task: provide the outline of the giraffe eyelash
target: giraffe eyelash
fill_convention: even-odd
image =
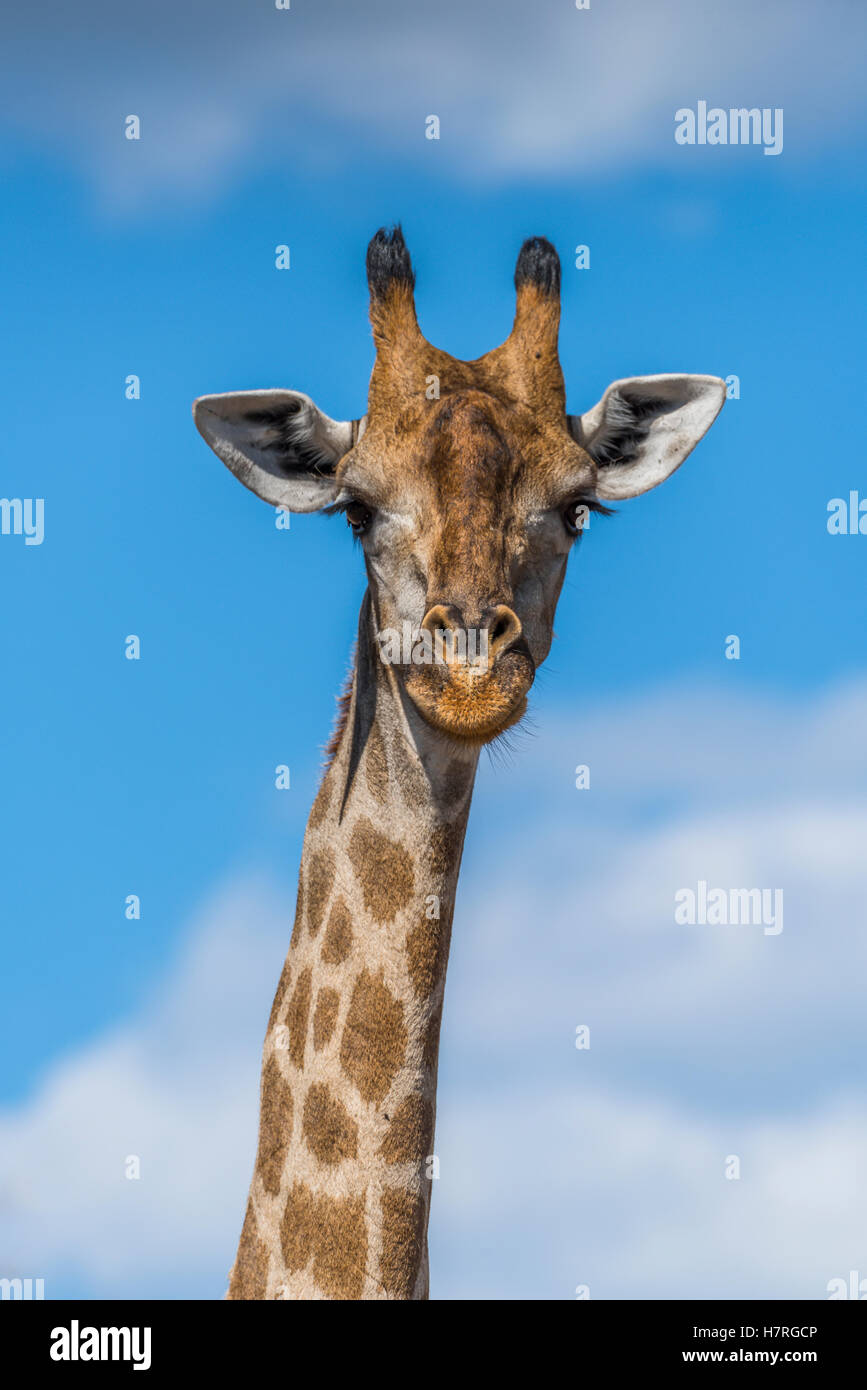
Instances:
[[[592,494],[579,494],[571,498],[567,503],[560,505],[559,512],[565,529],[575,543],[581,538],[585,524],[589,521],[589,516],[594,513],[605,516],[613,515],[613,511]],[[578,514],[581,514],[581,521],[578,520]]]
[[[344,497],[340,497],[330,504],[322,509],[322,515],[331,516],[345,514],[348,507],[354,499],[352,496],[348,495]]]
[[[376,507],[365,498],[357,494],[351,493],[340,494],[335,501],[322,509],[322,514],[328,516],[345,514],[350,506],[355,503],[359,503],[367,507],[372,513],[376,511]]]
[[[566,505],[578,505],[586,507],[590,512],[606,516],[610,516],[616,514],[615,510],[605,504],[593,494],[578,494],[570,499]]]

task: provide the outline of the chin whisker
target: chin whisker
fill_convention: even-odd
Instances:
[[[527,712],[520,721],[504,730],[485,745],[490,764],[498,770],[513,766],[524,743],[538,738],[538,727],[532,716]]]

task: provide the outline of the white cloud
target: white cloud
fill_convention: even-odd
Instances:
[[[867,1220],[867,1191],[857,1179],[867,1143],[867,1106],[863,1096],[839,1094],[808,1112],[775,1120],[710,1117],[643,1095],[578,1083],[553,1089],[481,1090],[448,1108],[440,1119],[437,1146],[442,1168],[432,1207],[432,1269],[440,1268],[439,1294],[454,1297],[572,1298],[578,1285],[588,1285],[593,1298],[824,1298],[831,1278],[847,1279],[852,1268],[867,1276],[867,1255],[862,1234]],[[726,1178],[726,1159],[740,1159],[740,1179]]]
[[[256,1139],[259,1052],[269,1006],[286,949],[291,910],[271,886],[253,878],[225,885],[192,924],[182,954],[163,985],[134,1020],[58,1062],[26,1105],[0,1116],[0,1220],[5,1274],[45,1278],[48,1298],[59,1277],[72,1275],[101,1296],[221,1296],[239,1232]],[[127,1180],[123,1168],[128,1155],[140,1157],[141,1179]]]
[[[867,723],[867,684],[858,681],[801,704],[761,698],[722,700],[719,694],[679,691],[582,711],[522,753],[523,793],[514,802],[509,772],[490,780],[477,799],[469,836],[495,818],[499,856],[509,869],[500,880],[464,878],[460,913],[472,929],[456,934],[458,1008],[473,1021],[475,1045],[481,1046],[507,1022],[516,1047],[551,1036],[555,1027],[565,1039],[577,1023],[598,1024],[601,1045],[634,1073],[637,1038],[649,1056],[681,1053],[686,1028],[691,1056],[717,1057],[723,1044],[730,1060],[750,1061],[751,1090],[781,1067],[773,1045],[755,1057],[756,1042],[770,1033],[776,1047],[805,1048],[801,1081],[786,1067],[787,1086],[821,1085],[820,1056],[828,1067],[852,1068],[852,1039],[862,1033],[862,988],[867,955],[863,924],[867,890],[867,753],[851,735]],[[680,926],[674,919],[675,893],[702,880],[717,887],[783,889],[783,931],[770,936],[759,926]],[[533,807],[537,821],[530,859],[525,858],[526,821],[513,818],[510,806]],[[591,789],[576,791],[571,772],[578,761],[590,765]]]
[[[787,161],[851,138],[866,110],[860,61],[867,25],[866,12],[837,0],[821,5],[790,0],[734,0],[722,7],[693,0],[612,0],[582,12],[567,4],[500,0],[493,23],[489,7],[422,0],[384,0],[361,6],[345,0],[324,0],[288,11],[192,0],[183,7],[155,0],[146,14],[93,0],[46,22],[43,8],[14,17],[4,82],[8,117],[44,144],[67,151],[90,170],[109,201],[138,205],[157,191],[183,197],[209,195],[250,169],[339,168],[363,156],[365,139],[388,157],[426,159],[471,179],[596,176],[681,162],[689,156],[673,140],[675,110],[700,98],[725,106],[784,107]],[[122,139],[122,117],[132,111],[143,121],[143,138],[137,146]],[[423,138],[423,119],[433,112],[442,121],[442,139],[434,149]],[[742,163],[760,152],[737,151]]]
[[[863,1057],[864,904],[867,899],[865,755],[850,734],[866,724],[867,682],[798,703],[680,690],[577,711],[523,748],[511,769],[481,775],[462,879],[444,1021],[437,1149],[442,1163],[432,1222],[433,1282],[437,1295],[570,1297],[577,1283],[589,1283],[596,1297],[822,1297],[828,1280],[867,1266],[859,1235],[867,1216],[867,1195],[854,1181],[867,1141],[867,1099],[859,1059]],[[220,1296],[234,1251],[254,1149],[260,1040],[287,939],[292,906],[264,882],[252,880],[225,885],[190,927],[185,948],[161,989],[128,1024],[57,1062],[26,1104],[0,1115],[0,1214],[7,1271],[97,1293]],[[673,919],[673,892],[701,877],[721,886],[783,886],[785,930],[772,938],[755,927],[679,927]],[[591,791],[574,790],[571,773],[579,750],[591,767]],[[125,1181],[122,1161],[131,1152],[141,1156],[142,1180]],[[742,1179],[726,1182],[722,1167],[729,1153],[741,1157]],[[591,1050],[574,1048],[575,1026],[590,1024]]]

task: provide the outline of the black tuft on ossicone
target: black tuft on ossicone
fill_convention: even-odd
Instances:
[[[553,245],[545,238],[534,237],[524,241],[518,257],[515,272],[515,286],[517,291],[525,284],[532,283],[548,295],[559,296],[561,279],[560,260],[557,252]]]
[[[406,246],[400,224],[396,224],[390,231],[385,228],[380,228],[369,243],[366,258],[367,276],[371,294],[381,298],[393,282],[405,283],[413,289],[415,278],[409,252]]]

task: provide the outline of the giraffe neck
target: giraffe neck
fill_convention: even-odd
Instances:
[[[405,703],[393,672],[373,655],[370,600],[362,608],[356,666],[347,725],[314,804],[305,834],[294,931],[270,1017],[263,1053],[259,1144],[244,1226],[227,1296],[237,1299],[285,1298],[424,1299],[428,1291],[427,1226],[435,1167],[433,1140],[439,1036],[455,891],[478,754],[450,747]]]

